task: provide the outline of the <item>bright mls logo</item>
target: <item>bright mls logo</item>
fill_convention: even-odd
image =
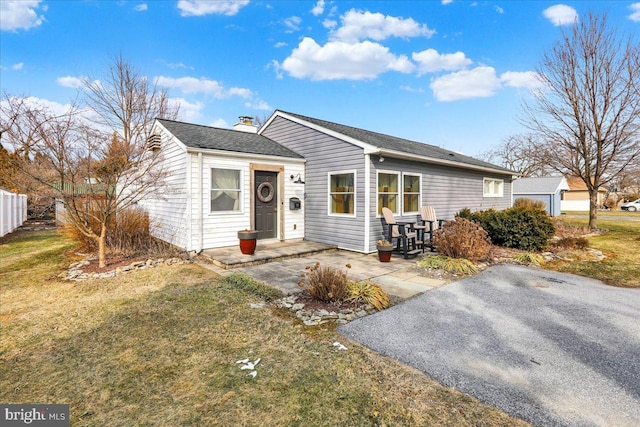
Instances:
[[[42,404],[0,404],[0,418],[2,426],[22,426],[26,425],[46,427],[69,427],[69,405],[55,404],[50,405]]]

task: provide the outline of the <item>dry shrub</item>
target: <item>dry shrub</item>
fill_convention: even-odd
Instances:
[[[152,225],[145,210],[141,208],[130,208],[119,213],[108,222],[105,243],[106,249],[109,254],[118,254],[126,256],[133,256],[143,254],[166,254],[177,255],[178,251],[170,245],[155,238],[151,234]],[[64,234],[76,241],[79,249],[88,252],[97,252],[98,245],[96,240],[86,236],[70,221],[65,221],[62,229]],[[100,235],[101,225],[96,219],[89,219],[90,226],[94,233]]]
[[[527,209],[533,209],[546,210],[546,203],[540,200],[536,200],[529,198],[519,198],[515,200],[513,207],[517,207]]]
[[[520,264],[527,265],[539,266],[543,264],[545,260],[540,254],[532,253],[522,253],[512,256],[515,262]]]
[[[589,242],[587,238],[581,237],[562,237],[552,242],[552,246],[557,249],[562,249],[583,250],[589,247]]]
[[[586,226],[576,226],[568,224],[560,218],[555,218],[553,222],[555,227],[555,236],[560,238],[569,237],[578,237],[587,235],[592,233],[593,231],[590,227]]]
[[[452,258],[464,258],[475,262],[480,260],[487,259],[492,251],[491,242],[486,231],[477,224],[461,217],[457,217],[455,220],[446,222],[443,226],[434,233],[434,243],[440,253]]]
[[[298,285],[309,292],[310,295],[313,299],[324,302],[336,302],[343,301],[349,297],[349,292],[348,288],[349,282],[346,271],[342,271],[332,267],[322,267],[318,261],[312,266],[307,266]],[[352,267],[347,263],[347,269]]]
[[[348,301],[356,303],[363,303],[370,304],[379,311],[388,308],[390,304],[389,298],[386,292],[379,285],[367,280],[360,282],[351,282],[348,286],[349,294]]]

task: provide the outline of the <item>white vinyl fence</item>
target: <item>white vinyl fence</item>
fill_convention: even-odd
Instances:
[[[23,194],[19,194],[0,189],[0,237],[4,236],[22,225],[27,218],[27,196]]]

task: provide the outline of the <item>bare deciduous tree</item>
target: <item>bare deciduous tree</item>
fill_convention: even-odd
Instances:
[[[143,198],[160,191],[165,173],[161,166],[161,154],[157,151],[146,150],[146,142],[155,117],[175,118],[178,110],[170,107],[167,92],[159,90],[120,56],[111,64],[107,77],[101,81],[85,79],[82,92],[86,106],[82,111],[74,107],[65,113],[57,115],[46,107],[6,96],[3,105],[1,128],[20,159],[23,171],[56,191],[56,195],[65,205],[67,218],[81,233],[97,242],[100,268],[106,265],[105,240],[107,229],[117,214],[131,207]],[[33,169],[33,163],[40,164],[40,169]]]
[[[539,73],[546,87],[537,94],[534,102],[525,106],[526,119],[522,122],[537,134],[538,139],[544,142],[537,152],[549,159],[549,165],[558,171],[580,177],[587,187],[590,197],[589,226],[597,229],[597,197],[598,187],[605,186],[629,166],[640,159],[640,45],[632,37],[622,40],[616,35],[615,29],[607,26],[607,17],[588,14],[583,21],[574,25],[551,50],[544,55]]]
[[[510,136],[498,145],[480,155],[482,159],[515,171],[525,177],[538,177],[547,175],[552,169],[549,165],[549,160],[540,156],[538,152],[539,141],[536,138],[536,134],[518,134]]]

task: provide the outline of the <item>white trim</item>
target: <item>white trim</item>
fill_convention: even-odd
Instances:
[[[511,176],[518,175],[517,172],[510,172],[494,168],[479,166],[469,164],[402,152],[394,150],[383,149],[318,125],[297,117],[292,116],[277,109],[257,133],[259,134],[270,125],[270,123],[278,117],[281,117],[339,139],[364,149],[364,154],[373,154],[386,156],[400,159],[417,161],[456,167],[464,169],[468,169],[482,171]]]
[[[251,153],[236,152],[212,149],[206,149],[187,147],[187,152],[194,153],[201,153],[215,156],[246,159],[250,159],[255,161],[264,160],[268,160],[281,163],[286,162],[305,164],[306,159],[301,159],[281,156],[257,154]]]
[[[376,213],[376,217],[382,217],[382,215],[378,213],[380,206],[378,205],[379,201],[379,175],[381,174],[396,175],[398,178],[397,182],[398,187],[396,195],[397,195],[397,201],[396,203],[397,207],[397,212],[393,212],[394,215],[401,215],[402,209],[401,205],[402,201],[398,199],[401,199],[401,195],[402,189],[401,190],[402,181],[401,183],[402,175],[402,171],[384,170],[377,170],[376,177]]]
[[[488,172],[503,175],[514,176],[519,175],[515,172],[512,172],[464,163],[435,158],[407,153],[393,150],[381,149],[376,148],[372,151],[365,150],[365,154],[381,155],[385,157],[394,158],[404,160],[411,160],[415,161],[448,166],[466,169]]]
[[[193,194],[191,171],[192,167],[191,162],[191,155],[186,152],[186,169],[185,167],[186,180],[185,184],[186,188],[186,207],[183,220],[186,225],[186,240],[184,243],[188,252],[193,251],[193,202],[192,198]]]
[[[156,119],[152,128],[151,133],[151,134],[155,133],[154,131],[156,127],[156,126],[160,127],[161,131],[165,133],[171,140],[173,142],[184,152],[188,152],[188,147],[183,143],[172,133],[165,127]]]
[[[197,178],[198,182],[197,189],[197,227],[196,227],[198,234],[198,245],[196,251],[198,254],[202,251],[204,246],[203,241],[204,234],[203,233],[203,193],[203,158],[202,153],[198,153],[197,158]]]
[[[211,166],[209,169],[209,181],[208,212],[210,215],[229,214],[244,214],[244,206],[243,199],[245,195],[244,182],[244,176],[245,168],[231,167],[220,167]],[[213,169],[224,170],[230,170],[237,171],[239,180],[239,197],[238,201],[239,205],[238,210],[215,211],[211,209],[211,193],[213,190]],[[225,190],[231,190],[236,191],[235,189],[222,189]]]
[[[327,215],[333,217],[352,218],[356,218],[357,214],[357,169],[351,170],[333,171],[327,172]],[[339,175],[341,174],[353,174],[354,180],[353,184],[354,210],[353,214],[335,213],[332,212],[331,185],[331,175]]]
[[[370,227],[371,217],[370,212],[371,204],[370,206],[371,191],[370,184],[371,166],[371,162],[370,155],[365,154],[365,166],[364,171],[365,177],[364,184],[365,182],[364,189],[365,192],[364,197],[365,217],[364,232],[364,252],[367,253],[369,252],[370,239]]]
[[[484,177],[483,180],[483,197],[486,198],[499,198],[504,197],[504,180],[495,178]],[[490,193],[486,193],[485,190],[485,183],[488,181],[499,182],[499,191],[497,194],[492,192]],[[512,193],[512,197],[513,199],[513,195]]]
[[[420,213],[420,209],[422,205],[422,173],[402,172],[401,193],[401,203],[402,207],[401,210],[403,216],[410,215],[417,215]],[[417,194],[418,197],[418,211],[405,211],[404,198],[405,194],[404,187],[405,189],[404,182],[405,176],[411,176],[419,178],[419,190]],[[411,194],[415,194],[417,193],[408,193]]]
[[[370,150],[376,150],[375,146],[369,144],[343,134],[305,120],[288,114],[278,110],[277,109],[274,113],[258,132],[261,135],[262,130],[267,128],[270,123],[278,117],[281,117],[328,135],[352,144],[364,149],[365,151]]]

